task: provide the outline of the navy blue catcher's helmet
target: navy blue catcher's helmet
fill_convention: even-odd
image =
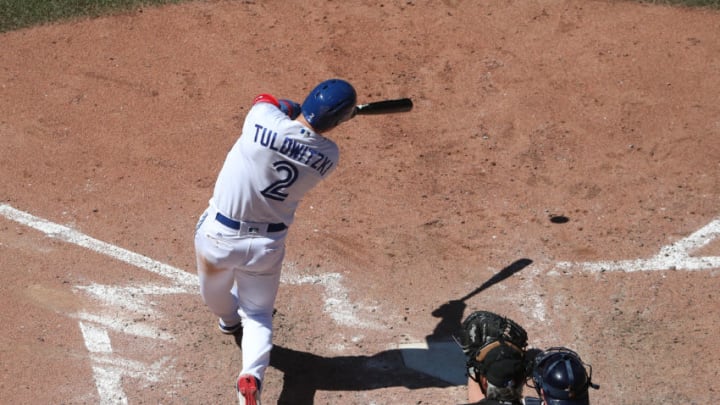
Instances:
[[[545,401],[546,405],[589,405],[589,399],[588,388],[598,389],[599,387],[591,382],[592,367],[588,364],[589,374],[585,365],[575,351],[562,347],[553,347],[537,355],[534,361],[532,376],[534,387],[538,393]]]
[[[322,82],[311,91],[304,101],[301,108],[302,113],[307,122],[318,132],[323,132],[331,129],[352,117],[356,106],[357,98],[356,92],[352,85],[346,81],[339,79],[331,79]]]

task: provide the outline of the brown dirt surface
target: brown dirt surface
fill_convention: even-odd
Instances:
[[[215,321],[183,274],[195,277],[192,234],[229,146],[235,141],[252,98],[261,91],[300,101],[318,81],[339,76],[355,84],[361,102],[411,96],[416,108],[405,114],[359,117],[328,134],[341,146],[340,168],[303,201],[289,235],[287,259],[275,319],[276,347],[264,387],[264,403],[317,404],[459,403],[465,399],[465,388],[404,368],[397,344],[444,338],[473,309],[504,313],[526,327],[533,347],[569,346],[593,366],[593,380],[602,387],[591,394],[593,404],[707,404],[717,399],[719,317],[720,215],[720,13],[618,1],[314,0],[300,1],[208,1],[145,9],[112,17],[73,21],[1,34],[0,69],[0,204],[0,245],[3,373],[0,395],[5,403],[232,403],[241,354],[234,340],[217,332]],[[103,243],[88,249],[81,234]],[[19,211],[50,222],[25,221]],[[145,270],[142,258],[156,261]]]

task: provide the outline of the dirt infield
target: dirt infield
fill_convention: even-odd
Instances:
[[[533,347],[569,346],[593,366],[593,380],[602,387],[590,394],[593,404],[703,404],[715,401],[718,364],[720,237],[720,13],[613,1],[394,1],[202,1],[1,34],[0,68],[0,220],[2,403],[198,404],[235,402],[233,383],[241,364],[237,342],[221,334],[196,292],[192,234],[229,146],[234,142],[252,98],[261,91],[300,101],[317,81],[339,76],[356,84],[361,102],[411,96],[416,109],[402,115],[359,117],[329,135],[341,146],[339,169],[302,203],[290,232],[287,259],[275,319],[275,346],[264,387],[264,403],[311,404],[461,403],[466,395],[463,386],[405,367],[399,344],[443,340],[474,308],[501,312],[526,327]]]

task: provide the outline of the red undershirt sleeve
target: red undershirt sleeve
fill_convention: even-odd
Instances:
[[[254,100],[253,105],[263,102],[272,104],[279,108],[281,106],[280,105],[277,99],[273,96],[269,94],[261,94],[257,96],[256,96]]]

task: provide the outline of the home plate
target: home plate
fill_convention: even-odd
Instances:
[[[467,381],[466,371],[465,367],[466,359],[462,351],[455,341],[431,341],[427,342],[400,344],[397,346],[401,353],[405,365],[409,368],[440,379],[454,385],[465,385]]]

